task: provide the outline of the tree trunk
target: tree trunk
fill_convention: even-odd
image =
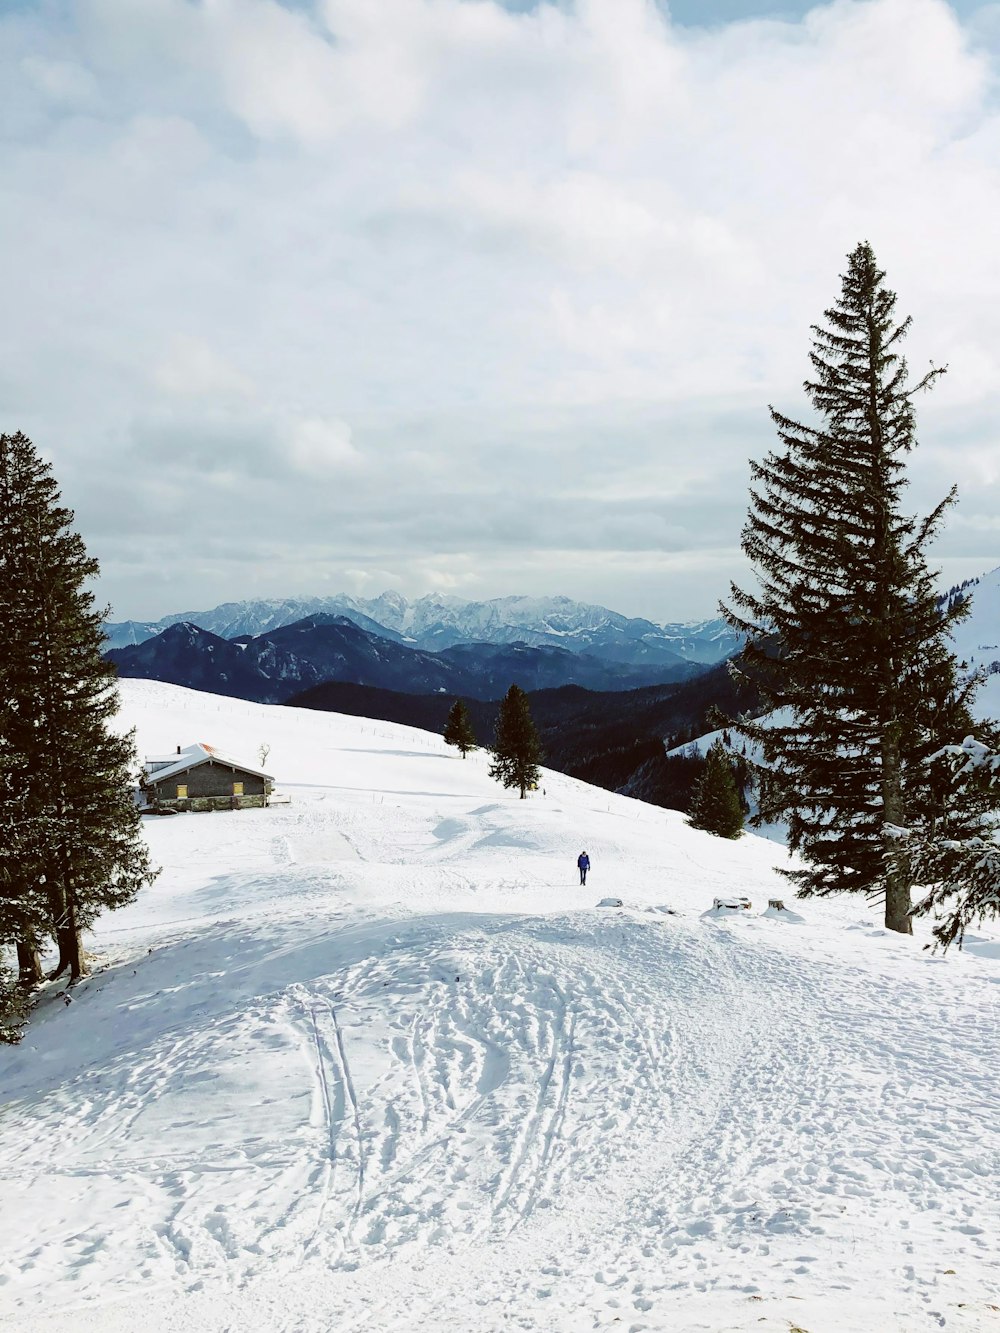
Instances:
[[[900,753],[900,727],[896,703],[899,693],[898,668],[893,651],[894,622],[891,613],[890,578],[899,554],[892,543],[889,507],[890,486],[879,399],[881,360],[884,350],[875,309],[873,287],[867,298],[868,340],[868,421],[874,453],[874,486],[879,502],[873,548],[873,567],[879,579],[878,619],[883,637],[879,659],[879,673],[881,678],[880,739],[882,823],[902,827],[905,816],[902,791],[902,771]],[[910,884],[905,861],[883,836],[885,864],[885,927],[900,933],[912,935]]]
[[[82,932],[76,927],[75,922],[73,926],[67,930],[67,946],[70,962],[70,983],[74,982],[86,975],[88,971],[82,944]]]
[[[40,984],[44,979],[39,952],[35,942],[31,940],[23,939],[16,942],[19,976],[19,985],[24,989],[29,990]]]
[[[56,969],[48,975],[50,980],[56,979],[68,970],[71,984],[86,974],[87,970],[82,945],[81,933],[76,927],[71,928],[58,928],[57,933],[57,940],[59,955]]]
[[[901,855],[899,847],[886,839],[885,928],[912,936],[910,879],[907,869],[906,858]],[[883,812],[884,822],[898,827],[903,825],[904,815],[901,793],[900,761],[897,723],[892,723],[883,734],[881,747]]]
[[[58,959],[55,967],[48,975],[48,980],[57,980],[70,966],[70,951],[68,947],[67,931],[57,928],[56,933],[56,940],[58,948]]]
[[[909,878],[898,868],[893,868],[887,873],[885,899],[885,928],[907,935],[913,935],[911,911],[911,900]]]
[[[56,968],[49,975],[50,980],[56,979],[69,969],[71,984],[87,973],[82,945],[81,934],[76,922],[75,909],[71,898],[67,895],[64,899],[64,908],[57,918],[56,939],[58,947],[58,958]]]

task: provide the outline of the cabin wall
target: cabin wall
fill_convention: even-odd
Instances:
[[[154,772],[147,786],[155,804],[184,811],[201,811],[223,809],[260,808],[266,804],[267,784],[261,776],[215,761],[209,761],[159,783]],[[233,794],[233,783],[243,783],[243,794],[237,797]],[[177,792],[179,785],[187,787],[187,797],[178,798]]]

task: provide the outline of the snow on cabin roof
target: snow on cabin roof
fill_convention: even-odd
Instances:
[[[273,782],[273,777],[262,770],[235,757],[224,754],[215,747],[201,742],[185,747],[179,754],[164,756],[147,756],[145,761],[146,775],[158,782],[182,773],[212,760]]]

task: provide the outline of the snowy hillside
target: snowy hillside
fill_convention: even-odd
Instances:
[[[681,817],[548,773],[543,792],[522,803],[489,780],[483,755],[463,761],[432,735],[388,724],[222,699],[152,682],[123,681],[123,724],[137,726],[140,751],[161,753],[200,739],[249,760],[268,742],[268,767],[292,802],[262,810],[147,819],[146,831],[164,874],[134,906],[104,920],[92,943],[98,968],[65,1007],[60,983],[44,997],[21,1048],[0,1048],[0,1323],[5,1329],[320,1331],[669,1330],[859,1331],[996,1330],[1000,1316],[998,1023],[1000,939],[978,935],[965,953],[941,959],[877,928],[863,903],[794,904],[794,913],[767,912],[768,897],[788,895],[775,871],[784,851],[754,836],[730,844],[687,828]],[[712,913],[713,895],[748,894],[750,912]],[[594,867],[586,889],[576,884],[575,856],[586,847]]]
[[[1000,566],[977,580],[967,591],[971,599],[971,610],[969,616],[954,628],[955,651],[969,666],[989,673],[977,699],[978,716],[1000,720]]]
[[[972,603],[969,616],[955,627],[953,636],[956,650],[960,658],[973,667],[988,670],[994,666],[1000,671],[1000,566],[978,579],[967,591]]]

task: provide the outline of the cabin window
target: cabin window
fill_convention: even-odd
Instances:
[[[233,796],[240,797],[244,795],[243,782],[233,782]]]
[[[188,795],[188,788],[186,784],[177,784],[177,799],[186,799]]]

